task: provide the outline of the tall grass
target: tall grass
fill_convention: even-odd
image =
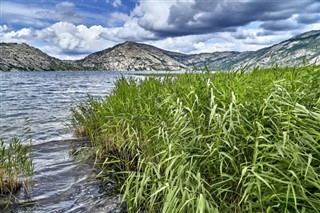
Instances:
[[[7,146],[1,138],[0,141],[0,196],[4,196],[11,195],[17,191],[18,191],[21,186],[24,186],[27,190],[27,185],[31,176],[33,172],[33,160],[30,145],[23,146],[20,139],[15,136]]]
[[[100,100],[89,98],[87,102],[72,110],[73,114],[72,123],[78,136],[88,136],[92,139],[93,147],[89,152],[99,160],[102,171],[115,170],[129,211],[134,212],[142,211],[151,212],[319,212],[320,205],[320,67],[316,66],[288,68],[255,69],[250,72],[239,71],[226,73],[220,72],[213,74],[209,72],[184,74],[172,77],[149,77],[141,81],[121,79],[116,83],[116,87],[112,94]]]

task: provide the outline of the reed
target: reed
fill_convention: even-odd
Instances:
[[[102,172],[115,170],[129,212],[318,212],[320,207],[320,66],[308,66],[308,67],[255,69],[249,72],[242,70],[227,73],[219,72],[213,74],[206,70],[201,73],[188,73],[175,76],[151,77],[138,81],[123,78],[118,81],[113,93],[104,98],[98,100],[90,99],[73,110],[72,125],[77,133],[91,138],[93,146],[89,151],[89,155],[94,155],[100,164]]]
[[[9,144],[5,144],[3,140],[0,140],[0,196],[4,196],[11,195],[20,189],[21,186],[24,186],[27,190],[27,185],[31,176],[33,172],[32,155],[30,146],[22,146],[20,138],[14,137]]]

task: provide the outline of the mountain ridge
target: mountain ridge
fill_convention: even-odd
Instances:
[[[218,69],[227,69],[258,66],[267,67],[277,64],[280,66],[295,66],[306,62],[309,64],[320,64],[320,29],[303,33],[281,42],[277,44],[254,51],[239,52],[235,51],[226,51],[209,53],[189,54],[165,50],[151,45],[129,41],[114,46],[91,54],[80,60],[70,61],[64,61],[50,56],[38,49],[24,43],[20,44],[14,43],[0,43],[0,71],[46,71],[50,70],[54,71],[58,70],[62,71],[73,70],[102,70],[125,71],[163,70],[170,71],[183,70],[195,67],[200,68],[206,65]]]

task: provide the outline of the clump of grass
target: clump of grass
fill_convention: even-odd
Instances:
[[[242,71],[225,73],[221,72],[213,74],[206,72],[198,74],[187,73],[173,77],[150,77],[138,82],[133,80],[120,79],[111,95],[100,100],[89,100],[73,110],[73,127],[84,136],[89,136],[94,143],[90,153],[100,160],[103,171],[115,169],[129,212],[145,211],[150,212],[318,212],[320,206],[320,66],[308,66],[308,67],[255,69],[249,72]]]
[[[33,161],[30,148],[31,149],[29,145],[23,146],[20,139],[14,136],[9,144],[5,144],[3,140],[0,140],[0,196],[4,196],[11,195],[20,189],[21,186],[25,186],[27,189],[28,178],[32,176],[33,170]]]

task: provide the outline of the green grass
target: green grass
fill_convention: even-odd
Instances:
[[[33,170],[33,160],[31,152],[31,149],[29,145],[23,146],[20,139],[16,137],[14,137],[7,146],[1,138],[0,141],[0,196],[4,196],[11,195],[20,189],[21,186],[23,186],[27,189],[28,178],[32,176]]]
[[[319,212],[320,205],[320,66],[306,66],[308,67],[287,68],[254,69],[248,73],[244,71],[212,74],[205,72],[198,74],[187,73],[171,77],[149,77],[141,81],[121,79],[117,82],[115,90],[108,97],[98,100],[89,99],[83,104],[72,110],[73,114],[72,123],[78,137],[91,137],[93,145],[86,155],[94,155],[100,164],[102,172],[115,170],[129,212],[137,212],[141,210],[148,212]]]

